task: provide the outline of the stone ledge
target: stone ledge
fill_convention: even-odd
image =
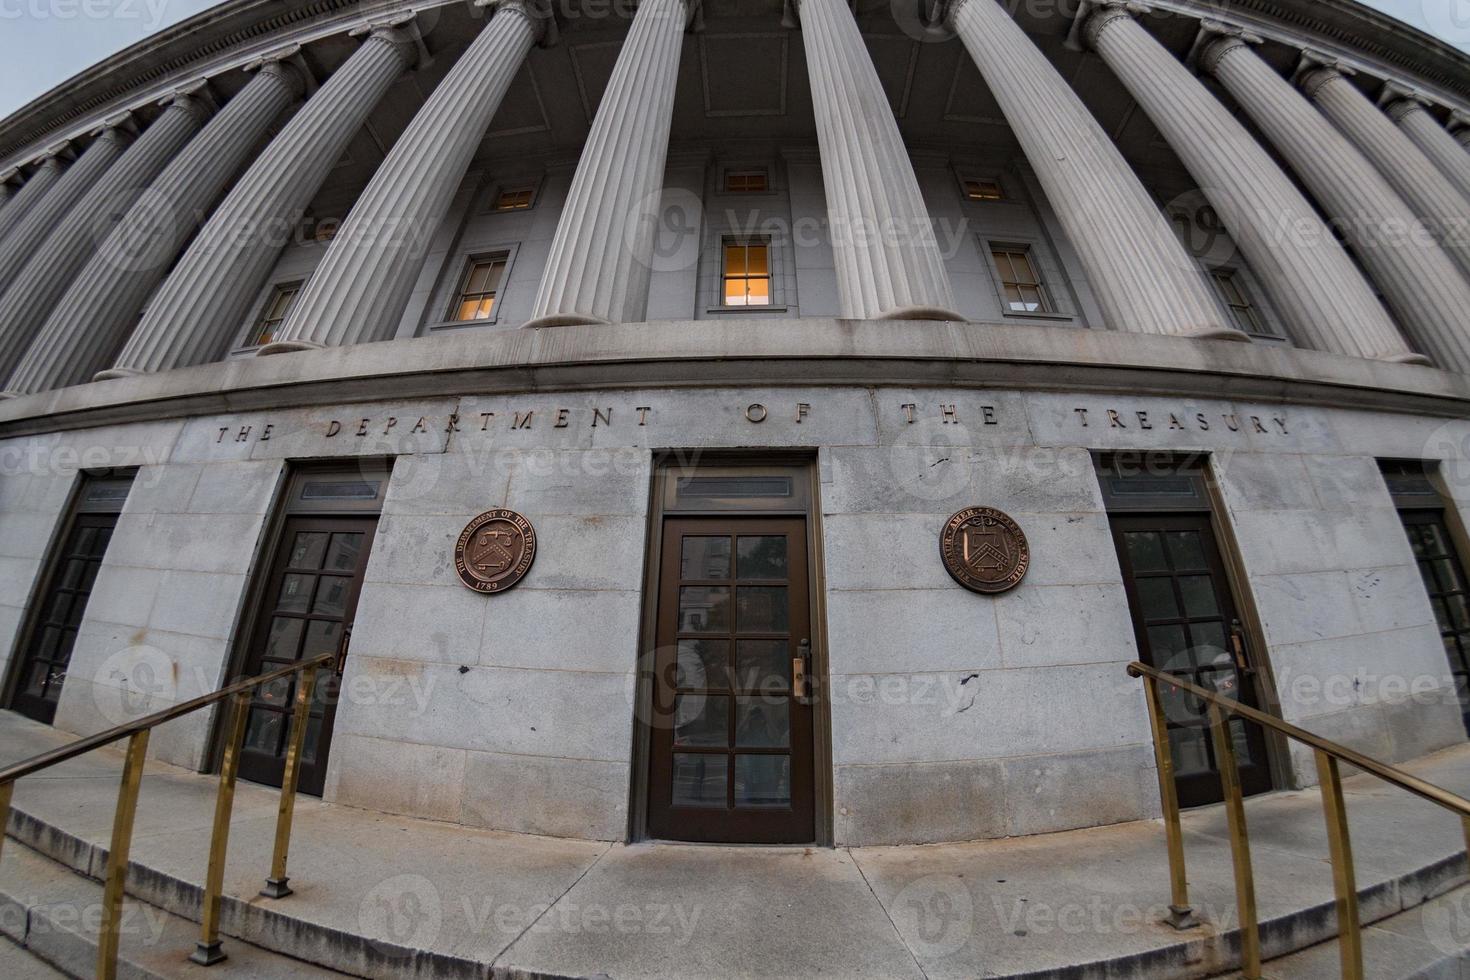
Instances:
[[[440,397],[448,393],[500,394],[541,391],[765,385],[870,385],[951,386],[1030,390],[1065,390],[1235,398],[1454,417],[1470,417],[1470,377],[1429,368],[1278,347],[1101,331],[930,321],[856,321],[812,318],[751,321],[668,321],[441,335],[214,363],[157,374],[108,380],[0,401],[0,438],[126,422],[382,399]]]

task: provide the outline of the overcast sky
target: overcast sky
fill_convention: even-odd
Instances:
[[[136,41],[211,6],[216,0],[0,0],[0,118],[66,79]],[[1365,0],[1371,6],[1382,9],[1470,52],[1470,0]]]

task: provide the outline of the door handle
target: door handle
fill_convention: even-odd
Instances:
[[[1250,674],[1254,672],[1246,653],[1244,631],[1240,620],[1236,618],[1231,620],[1230,635],[1231,647],[1237,669],[1241,674]]]
[[[343,633],[339,641],[336,658],[334,666],[335,674],[340,677],[345,669],[345,662],[352,632],[352,624],[348,623],[344,625]]]
[[[798,703],[805,705],[811,704],[811,657],[810,640],[802,639],[798,645],[798,653],[792,660],[792,670],[793,696]]]

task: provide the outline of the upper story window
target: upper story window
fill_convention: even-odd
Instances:
[[[1271,335],[1243,288],[1238,275],[1234,270],[1218,269],[1210,272],[1212,281],[1218,294],[1225,305],[1236,327],[1246,333],[1253,335]]]
[[[448,318],[454,321],[471,321],[492,319],[497,298],[509,259],[509,252],[499,252],[491,254],[470,258]]]
[[[492,204],[492,210],[498,212],[522,210],[529,209],[533,203],[536,189],[534,185],[506,186],[498,190]]]
[[[280,283],[274,286],[247,338],[245,347],[257,347],[270,343],[288,315],[304,284],[304,279]]]
[[[722,251],[722,305],[741,307],[771,305],[771,281],[769,244],[762,240],[725,240]]]
[[[1028,246],[1012,244],[991,243],[990,247],[997,274],[1003,309],[1008,313],[1051,313],[1056,311]]]
[[[769,179],[768,172],[764,169],[727,170],[724,175],[723,190],[728,193],[766,193],[769,189]]]
[[[1004,193],[1001,185],[998,180],[985,178],[965,177],[960,182],[965,199],[969,201],[999,201],[1004,199]]]

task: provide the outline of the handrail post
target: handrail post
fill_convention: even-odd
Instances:
[[[240,751],[250,704],[250,691],[233,694],[230,700],[232,714],[227,733],[219,776],[205,888],[201,911],[201,936],[189,960],[208,967],[224,960],[228,957],[222,950],[219,934],[219,922],[223,881],[226,864],[228,841]]]
[[[1156,680],[1144,675],[1144,681],[1156,761],[1156,770],[1166,835],[1171,882],[1171,901],[1167,923],[1176,929],[1182,930],[1199,926],[1199,921],[1189,901],[1184,850],[1171,747],[1168,738],[1167,721]]]
[[[294,805],[300,765],[309,718],[309,712],[318,666],[314,666],[302,672],[298,683],[280,795],[277,825],[270,874],[260,895],[271,898],[282,898],[291,894],[286,871],[290,836],[294,812]]]
[[[134,821],[150,731],[145,728],[129,736],[120,782],[107,862],[101,922],[98,936],[97,971],[98,980],[115,980],[117,973],[117,958],[125,880]]]
[[[1252,869],[1242,791],[1231,733],[1223,711],[1218,703],[1212,701],[1209,706],[1212,738],[1224,794],[1234,873],[1241,938],[1242,977],[1246,980],[1261,980],[1261,954]]]
[[[1339,929],[1339,953],[1343,980],[1363,980],[1364,974],[1362,942],[1359,921],[1355,874],[1345,802],[1343,797],[1338,763],[1335,757],[1317,748],[1314,753],[1327,826],[1336,898],[1336,911]]]

